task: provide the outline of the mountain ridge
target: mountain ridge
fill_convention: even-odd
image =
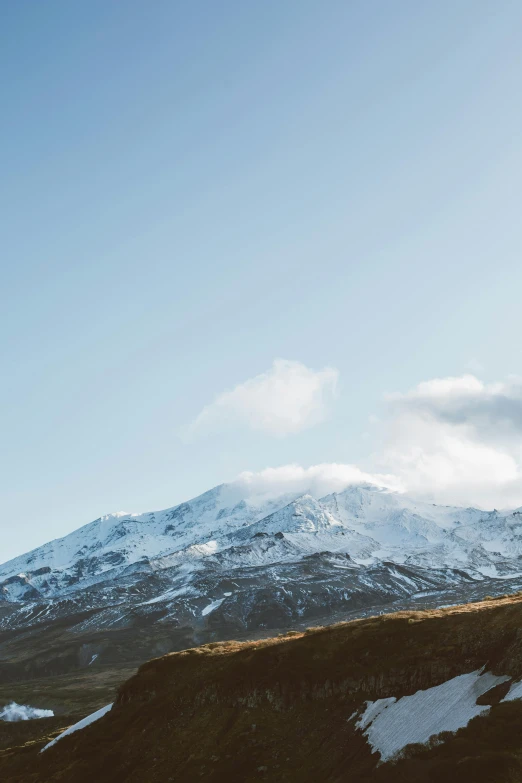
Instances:
[[[522,518],[518,511],[503,512],[435,505],[373,486],[354,486],[316,498],[309,492],[260,493],[224,483],[191,500],[165,510],[135,514],[105,515],[64,537],[0,565],[0,675],[6,679],[72,671],[89,666],[138,663],[159,652],[174,651],[191,644],[272,632],[407,607],[428,608],[516,590],[522,586]],[[20,631],[31,639],[31,653],[24,646]]]
[[[191,500],[163,510],[133,514],[121,512],[105,515],[63,536],[0,565],[0,585],[7,600],[16,600],[37,593],[52,596],[89,582],[98,574],[101,582],[104,574],[147,560],[160,561],[178,555],[179,559],[211,556],[215,553],[263,532],[283,533],[295,542],[300,538],[304,551],[317,551],[320,544],[327,549],[342,550],[351,555],[347,542],[339,539],[336,534],[351,535],[355,551],[359,546],[371,556],[399,561],[398,547],[407,550],[410,559],[431,548],[438,565],[455,565],[458,560],[482,573],[484,568],[489,568],[488,576],[493,576],[496,564],[522,554],[522,516],[518,509],[503,512],[435,505],[370,485],[356,486],[318,498],[307,492],[277,494],[270,498],[241,496],[234,485],[221,484]],[[484,530],[483,540],[474,533],[480,524]],[[507,517],[514,519],[509,540]],[[497,553],[493,543],[505,550]],[[460,549],[453,557],[451,549],[456,547]],[[16,590],[16,576],[22,580]],[[30,584],[24,589],[24,577]],[[444,555],[436,552],[442,546]],[[509,563],[504,563],[505,570],[509,570]]]

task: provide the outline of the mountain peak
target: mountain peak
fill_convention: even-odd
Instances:
[[[85,586],[117,578],[132,566],[142,568],[147,562],[157,571],[174,564],[197,563],[201,569],[218,553],[233,548],[241,547],[248,563],[249,558],[244,547],[258,534],[284,534],[293,548],[284,555],[296,559],[321,551],[342,552],[356,559],[379,556],[393,562],[448,567],[469,568],[472,574],[481,569],[484,574],[508,573],[514,569],[512,559],[522,553],[522,535],[518,527],[501,515],[430,504],[371,484],[353,485],[318,499],[312,491],[259,493],[240,482],[218,485],[193,499],[164,510],[137,514],[121,512],[105,515],[75,531],[0,566],[0,585],[19,574],[26,574],[27,584],[5,588],[9,596],[58,596],[80,590]],[[271,562],[278,557],[279,548],[263,547],[263,562]]]

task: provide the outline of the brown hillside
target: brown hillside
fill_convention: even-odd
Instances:
[[[146,664],[121,687],[114,709],[97,723],[60,741],[40,756],[37,747],[0,757],[1,780],[40,783],[51,781],[155,783],[161,781],[235,781],[239,783],[262,780],[313,783],[320,781],[407,781],[440,779],[441,769],[448,783],[459,762],[459,780],[522,781],[519,753],[522,755],[522,701],[496,705],[487,718],[477,718],[437,749],[412,748],[398,764],[381,764],[352,718],[368,700],[409,694],[444,682],[457,675],[485,666],[495,673],[522,679],[522,597],[514,597],[428,612],[403,612],[350,622],[275,639],[242,643],[215,643],[158,658]],[[492,731],[498,740],[491,749],[485,739]],[[476,771],[463,778],[468,766]],[[506,724],[516,728],[506,733]],[[486,768],[488,777],[479,777]]]

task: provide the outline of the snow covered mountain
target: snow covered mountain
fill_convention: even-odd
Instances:
[[[141,514],[111,514],[0,566],[0,629],[38,628],[43,632],[57,622],[69,624],[69,630],[78,637],[111,628],[112,633],[152,627],[172,630],[160,651],[179,646],[180,629],[189,629],[194,638],[223,636],[272,628],[287,628],[296,623],[385,607],[400,602],[430,601],[434,605],[469,598],[478,592],[504,592],[522,578],[522,511],[498,512],[435,505],[372,486],[354,486],[319,499],[310,494],[248,495],[239,484],[222,484],[196,498],[166,510]],[[86,655],[77,653],[86,666],[102,663],[106,647],[90,640]]]
[[[274,563],[324,551],[348,554],[355,563],[366,564],[385,560],[404,564],[465,569],[473,577],[502,575],[522,571],[522,511],[490,512],[429,504],[372,486],[349,487],[345,491],[316,499],[309,494],[241,497],[235,484],[223,484],[190,501],[163,511],[138,514],[117,513],[104,516],[64,537],[0,565],[0,589],[5,600],[12,601],[64,596],[122,574],[132,566],[154,564],[154,571],[180,564],[198,568],[198,563],[219,560],[243,566]],[[270,547],[260,547],[257,538],[278,536]]]

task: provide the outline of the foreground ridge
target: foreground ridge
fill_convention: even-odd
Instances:
[[[163,656],[147,663],[120,688],[114,706],[103,718],[57,742],[33,762],[26,757],[24,775],[5,779],[34,781],[190,781],[202,779],[240,781],[382,781],[431,779],[508,781],[507,770],[522,772],[522,636],[522,596],[514,595],[500,599],[423,612],[399,612],[251,642],[212,643]],[[453,755],[455,743],[467,750],[458,757]],[[440,739],[431,741],[430,726]],[[16,756],[9,761],[13,776]],[[413,713],[414,721],[403,718]],[[419,764],[425,777],[419,778]]]

